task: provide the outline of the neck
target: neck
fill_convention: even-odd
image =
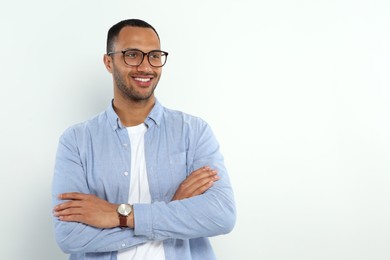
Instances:
[[[114,109],[122,123],[124,127],[134,126],[138,125],[144,122],[146,118],[149,114],[155,104],[155,100],[154,96],[153,96],[146,100],[136,101],[132,100],[117,98],[114,97],[113,105]]]

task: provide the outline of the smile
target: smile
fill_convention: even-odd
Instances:
[[[134,80],[144,82],[148,82],[152,79],[150,78],[134,78]]]

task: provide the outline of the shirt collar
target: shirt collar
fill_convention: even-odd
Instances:
[[[145,124],[149,127],[150,127],[150,123],[154,123],[155,125],[159,127],[160,125],[163,114],[163,107],[156,98],[155,100],[155,104],[145,121]]]
[[[150,128],[151,124],[155,124],[156,126],[160,126],[161,118],[162,120],[163,111],[163,107],[159,102],[156,98],[156,100],[155,104],[153,107],[147,118],[144,120],[145,124]],[[106,110],[107,120],[108,118],[109,123],[113,130],[124,127],[121,122],[113,107],[113,98]]]

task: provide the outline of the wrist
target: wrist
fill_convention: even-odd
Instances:
[[[127,226],[130,228],[134,228],[134,212],[132,209],[132,211],[127,218]]]
[[[116,211],[119,224],[118,226],[121,227],[131,227],[134,225],[133,222],[133,209],[132,205],[128,204],[120,204],[119,206],[118,204]]]

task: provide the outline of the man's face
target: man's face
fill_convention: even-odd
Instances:
[[[111,58],[111,67],[107,69],[113,74],[114,86],[114,95],[118,94],[127,99],[131,99],[133,101],[145,101],[150,99],[150,97],[154,97],[154,91],[159,81],[161,75],[162,69],[161,67],[153,67],[149,64],[148,59],[145,54],[144,61],[138,66],[129,66],[124,62],[122,54],[114,54]],[[153,30],[149,28],[143,28],[126,26],[119,33],[114,49],[115,52],[130,48],[134,49],[138,49],[146,53],[152,50],[160,50],[160,42],[157,36]]]

